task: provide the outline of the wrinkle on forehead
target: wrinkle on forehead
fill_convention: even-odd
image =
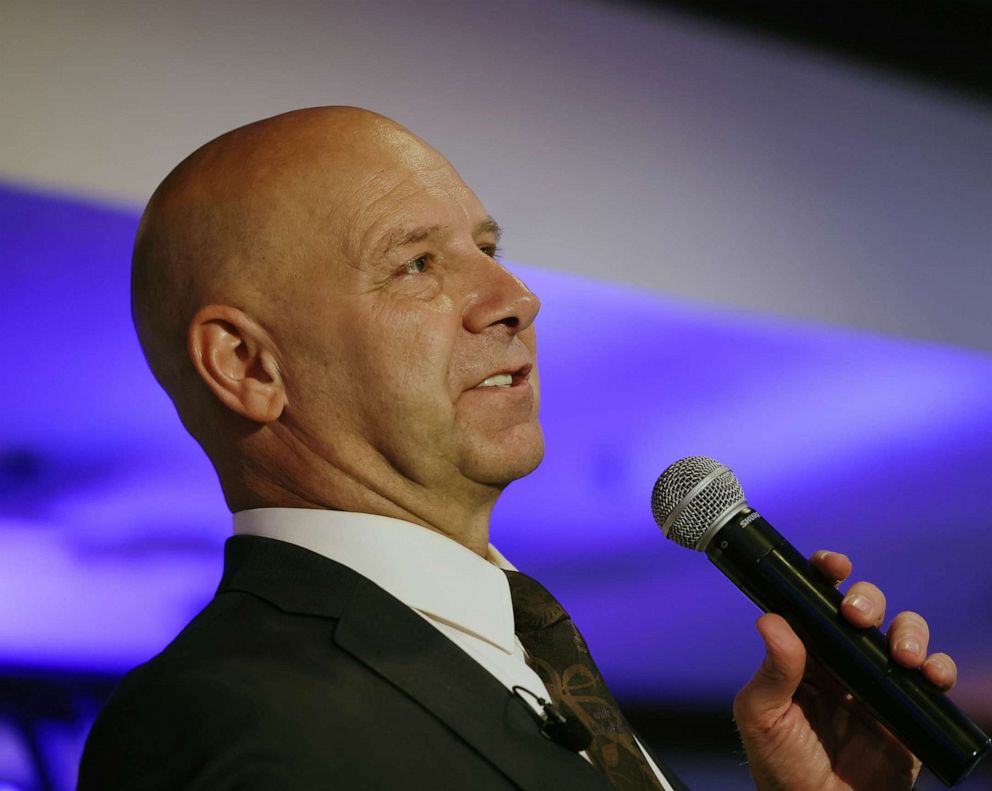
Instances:
[[[348,228],[349,245],[348,254],[356,260],[367,261],[378,260],[396,246],[396,241],[416,229],[431,226],[439,230],[450,229],[459,224],[466,224],[473,217],[473,209],[482,212],[481,205],[450,164],[443,160],[439,163],[430,157],[429,168],[418,170],[403,165],[379,174],[375,182],[368,182],[365,187],[366,200],[355,207],[355,215]]]

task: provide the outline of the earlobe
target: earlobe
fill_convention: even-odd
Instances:
[[[271,340],[262,328],[243,312],[230,306],[210,305],[202,308],[197,312],[190,324],[187,338],[189,355],[200,377],[222,404],[241,416],[258,423],[269,423],[279,418],[285,406],[286,398],[276,361],[271,349]]]

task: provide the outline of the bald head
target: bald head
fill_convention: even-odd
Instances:
[[[286,307],[280,303],[286,279],[294,277],[300,258],[314,253],[313,246],[330,241],[315,231],[329,214],[351,210],[341,200],[355,181],[373,177],[383,161],[399,157],[441,157],[397,123],[370,111],[349,107],[320,107],[289,112],[233,130],[202,146],[174,169],[153,194],[139,225],[132,263],[132,316],[150,367],[187,419],[195,405],[189,395],[197,390],[187,352],[187,328],[198,307],[213,302],[236,306],[260,318]]]

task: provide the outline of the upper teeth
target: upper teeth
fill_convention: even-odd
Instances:
[[[507,387],[512,385],[512,375],[508,374],[497,374],[488,378],[481,383],[478,387],[492,387],[496,386],[501,387]]]

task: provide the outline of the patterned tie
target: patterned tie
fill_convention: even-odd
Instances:
[[[587,645],[564,609],[541,584],[520,572],[506,571],[511,594],[517,636],[529,655],[530,664],[542,681],[555,704],[569,708],[592,733],[593,741],[587,751],[594,764],[605,772],[615,787],[627,791],[655,791],[662,788],[634,738],[632,731],[591,658]]]

